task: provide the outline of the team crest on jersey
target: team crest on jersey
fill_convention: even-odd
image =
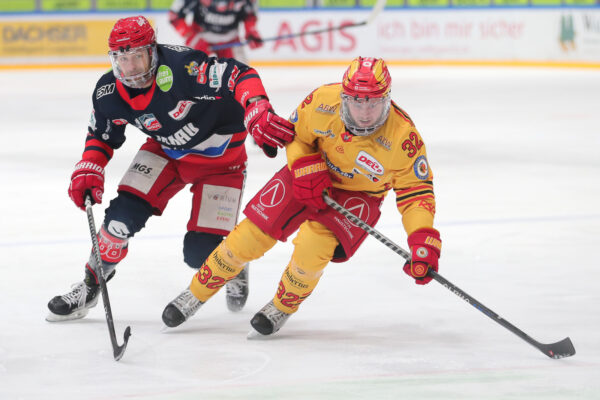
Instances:
[[[208,76],[209,82],[209,87],[214,88],[216,92],[221,88],[222,84],[222,80],[223,74],[227,66],[227,62],[215,62],[215,64],[210,67]]]
[[[102,97],[113,93],[115,89],[115,83],[111,83],[111,84],[101,86],[101,87],[97,89],[96,94],[96,99],[100,99]]]
[[[144,114],[138,118],[138,120],[144,128],[145,128],[150,131],[156,131],[163,127],[162,126],[155,116],[153,115],[155,114]]]
[[[328,114],[333,114],[336,112],[337,106],[338,105],[330,105],[321,103],[316,109],[316,113],[317,112]]]
[[[180,120],[186,117],[191,109],[195,102],[187,100],[183,100],[178,102],[177,106],[172,110],[168,112],[169,116],[176,120]]]
[[[205,84],[207,81],[206,71],[207,67],[207,63],[203,62],[200,66],[197,62],[193,61],[184,66],[190,76],[197,76],[196,80],[198,84]]]
[[[345,142],[351,142],[353,137],[354,136],[347,131],[341,134],[342,141],[343,140]]]
[[[421,154],[415,161],[413,167],[415,174],[418,179],[423,180],[427,179],[429,176],[429,168],[428,163],[425,156]]]

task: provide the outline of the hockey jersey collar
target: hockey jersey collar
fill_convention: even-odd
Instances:
[[[116,86],[118,91],[120,95],[133,109],[138,111],[146,109],[151,101],[156,87],[156,80],[154,80],[150,89],[145,93],[131,98],[127,90],[121,82],[120,80],[116,80]]]

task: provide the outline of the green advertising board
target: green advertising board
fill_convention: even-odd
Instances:
[[[531,0],[531,5],[535,7],[536,6],[560,6],[562,2],[562,0]]]
[[[166,10],[170,8],[173,3],[173,0],[150,0],[150,8],[154,10]]]
[[[42,11],[86,11],[91,10],[92,4],[92,0],[41,0],[40,3]]]
[[[529,4],[529,0],[494,0],[494,5],[499,6],[508,6],[512,7],[519,6],[528,6]]]
[[[2,0],[0,3],[0,12],[28,12],[36,10],[36,0]]]
[[[450,0],[407,0],[407,6],[411,8],[418,8],[439,7],[449,7],[450,3]]]
[[[564,0],[564,2],[563,4],[570,6],[591,6],[596,5],[596,0]]]
[[[488,7],[492,5],[492,0],[452,0],[451,4],[455,7]]]
[[[145,10],[147,7],[147,0],[96,0],[96,9],[101,11],[118,10]]]

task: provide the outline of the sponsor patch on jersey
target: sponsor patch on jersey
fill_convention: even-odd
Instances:
[[[128,121],[124,119],[115,119],[111,121],[113,122],[112,123],[119,126],[128,124]]]
[[[196,224],[199,227],[204,227],[229,231],[233,230],[237,220],[241,195],[241,190],[237,188],[232,187],[204,184],[202,188],[202,198]]]
[[[317,135],[328,137],[335,137],[335,134],[333,134],[332,130],[329,130],[325,131],[317,129],[313,129],[313,132]]]
[[[204,95],[202,96],[194,96],[195,99],[206,101],[212,101],[217,100],[223,98],[219,96],[214,96]]]
[[[178,102],[177,106],[172,110],[168,112],[169,116],[176,120],[180,120],[186,117],[189,112],[194,104],[195,104],[195,102],[187,100],[183,100]]]
[[[236,66],[235,65],[228,81],[228,88],[232,93],[234,90],[237,78],[240,72],[239,68]]]
[[[137,119],[141,124],[144,128],[150,131],[156,131],[163,127],[154,115],[154,114],[149,113],[151,114],[145,114],[141,116]]]
[[[200,66],[196,61],[191,61],[190,63],[184,66],[189,76],[197,76],[196,80],[198,84],[204,84],[207,82],[206,71],[207,67],[207,63],[203,62]]]
[[[337,106],[338,105],[330,105],[321,103],[316,109],[316,113],[317,112],[328,114],[333,114],[336,112]]]
[[[161,65],[158,69],[156,75],[156,83],[160,90],[164,92],[168,92],[172,88],[173,82],[173,75],[172,71],[169,67],[165,65]]]
[[[296,109],[295,109],[290,116],[288,120],[292,123],[296,123],[298,120],[298,114]]]
[[[192,49],[188,47],[184,46],[174,45],[164,45],[165,48],[178,52],[182,52],[191,51]]]
[[[391,150],[392,142],[383,136],[380,136],[376,138],[376,142],[382,146],[387,150],[389,151]]]
[[[354,178],[354,174],[350,172],[346,172],[342,170],[341,169],[341,168],[331,162],[327,156],[327,154],[324,154],[326,164],[329,169],[344,177],[351,179]]]
[[[357,165],[361,167],[367,171],[376,175],[383,175],[384,171],[383,165],[374,157],[366,152],[361,150],[358,155],[355,161]]]
[[[96,99],[100,99],[102,97],[113,93],[115,89],[115,83],[110,83],[112,84],[104,85],[97,89],[96,94]]]
[[[227,62],[215,62],[215,64],[210,67],[208,76],[209,80],[209,87],[214,88],[216,92],[221,88],[222,84],[222,80],[223,74],[227,66]]]
[[[372,182],[375,183],[379,182],[380,179],[378,178],[372,174],[362,172],[357,168],[353,168],[353,173],[358,174],[364,176]]]
[[[425,156],[421,154],[415,161],[413,166],[415,174],[418,179],[423,180],[427,179],[429,176],[429,170],[428,163]]]

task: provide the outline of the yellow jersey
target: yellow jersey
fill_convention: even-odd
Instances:
[[[425,145],[413,122],[407,114],[392,101],[389,117],[383,126],[369,136],[353,136],[345,127],[340,116],[342,86],[338,83],[322,86],[310,93],[292,114],[289,119],[295,126],[296,135],[293,141],[287,145],[286,150],[289,168],[298,158],[319,152],[327,165],[334,187],[351,191],[361,191],[373,196],[382,197],[391,189],[395,190],[397,207],[401,214],[405,231],[409,234],[420,228],[432,228],[435,211],[435,198],[433,190],[433,175],[427,161]]]

